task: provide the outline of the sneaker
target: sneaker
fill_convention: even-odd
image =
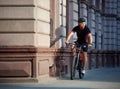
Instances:
[[[85,74],[85,70],[82,70],[82,74]]]

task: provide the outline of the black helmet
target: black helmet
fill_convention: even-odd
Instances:
[[[78,21],[78,23],[85,22],[85,19],[83,18],[79,18]]]

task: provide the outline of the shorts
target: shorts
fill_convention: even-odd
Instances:
[[[79,43],[76,41],[74,42],[77,47],[80,47],[81,45],[83,52],[87,52],[88,50],[88,44],[86,43]]]

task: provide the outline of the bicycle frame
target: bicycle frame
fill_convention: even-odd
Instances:
[[[80,56],[82,51],[83,52],[80,44],[80,47],[77,47],[74,43],[73,46],[74,44],[74,49],[75,49],[73,53],[73,59],[71,65],[71,79],[72,81],[75,76],[76,72],[77,69],[79,73],[79,78],[81,79],[82,78],[81,74],[82,64],[82,60],[80,60]]]

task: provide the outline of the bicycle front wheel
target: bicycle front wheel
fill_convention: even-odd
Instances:
[[[84,76],[82,72],[83,61],[80,61],[79,59],[79,65],[78,63],[79,69],[78,70],[79,74],[79,78],[82,79],[83,79]]]
[[[71,64],[71,79],[72,81],[75,76],[76,72],[76,70],[77,58],[78,57],[74,56]]]

